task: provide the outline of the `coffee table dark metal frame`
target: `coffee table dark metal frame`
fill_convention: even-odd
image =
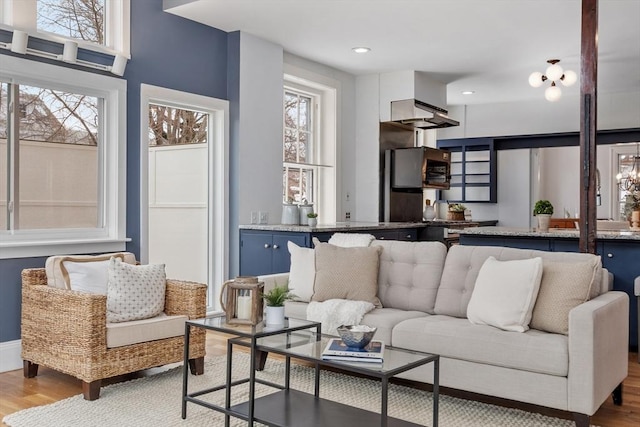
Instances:
[[[310,322],[294,327],[256,333],[237,333],[225,328],[203,325],[202,319],[188,322],[185,328],[187,338],[190,326],[202,327],[236,335],[227,342],[226,384],[187,394],[188,371],[183,367],[183,385],[182,418],[186,419],[186,403],[191,402],[225,413],[225,426],[229,426],[229,416],[247,420],[250,427],[255,421],[271,426],[317,427],[328,425],[334,427],[360,425],[374,425],[379,422],[382,427],[415,427],[417,424],[388,416],[388,393],[389,379],[398,374],[428,363],[434,363],[432,426],[438,427],[439,375],[439,355],[401,349],[387,346],[385,350],[385,358],[392,358],[393,354],[411,356],[413,360],[384,371],[384,365],[373,366],[368,363],[348,363],[322,359],[321,354],[328,336],[322,336],[320,325]],[[381,380],[381,413],[376,413],[320,398],[320,366],[327,366]],[[255,378],[257,352],[271,352],[285,356],[285,372],[284,385]],[[290,389],[290,375],[291,357],[313,363],[315,368],[314,395]],[[233,345],[248,347],[251,351],[250,371],[249,378],[231,381]],[[231,387],[249,382],[249,401],[231,406]],[[201,400],[196,397],[222,389],[226,391],[224,408]],[[255,399],[255,383],[265,384],[280,391]],[[188,342],[185,338],[185,361],[188,360]],[[304,333],[292,334],[307,329]],[[330,420],[325,419],[325,415],[330,415]],[[314,327],[317,333],[310,332]],[[313,350],[308,354],[307,349]]]
[[[225,414],[225,425],[229,426],[229,417],[234,416],[248,421],[248,425],[252,426],[255,419],[254,413],[255,403],[255,384],[259,383],[282,389],[283,386],[255,378],[255,372],[258,367],[256,360],[258,352],[256,343],[259,338],[289,333],[308,329],[316,329],[316,335],[321,336],[321,323],[303,320],[293,319],[294,325],[289,325],[290,319],[286,319],[287,324],[280,327],[267,327],[260,324],[256,326],[246,325],[230,325],[223,321],[224,315],[199,319],[185,321],[183,380],[182,401],[182,419],[186,419],[187,411],[187,401],[221,412]],[[227,349],[227,371],[225,384],[220,385],[188,394],[188,366],[190,334],[191,327],[198,327],[234,335],[238,339],[244,338],[248,341],[242,343],[251,349],[249,378],[231,381],[232,365],[232,347],[234,339],[228,340]],[[247,405],[246,412],[239,412],[230,406],[231,387],[249,382],[249,399],[246,403]],[[206,402],[196,397],[217,391],[222,389],[226,391],[224,407]]]

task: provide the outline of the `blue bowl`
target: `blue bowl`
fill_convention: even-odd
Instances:
[[[361,349],[367,346],[372,339],[377,329],[373,327],[369,327],[362,325],[342,325],[336,329],[338,333],[345,344],[350,347]],[[367,328],[367,331],[358,330]]]

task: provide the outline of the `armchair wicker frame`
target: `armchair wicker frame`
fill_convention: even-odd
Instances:
[[[98,400],[102,379],[181,361],[184,356],[184,336],[180,336],[107,349],[106,338],[106,296],[50,287],[47,282],[44,268],[22,270],[22,307],[21,322],[22,355],[24,367],[23,373],[26,378],[36,377],[39,364],[73,376],[81,381],[85,400]],[[191,319],[206,317],[206,285],[192,282],[178,281],[167,279],[165,309],[167,315],[185,314]],[[198,328],[191,328],[189,362],[191,373],[195,375],[203,374],[206,332]]]

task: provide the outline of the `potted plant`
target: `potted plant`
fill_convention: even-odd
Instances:
[[[262,293],[262,297],[266,305],[266,325],[280,325],[284,324],[284,305],[285,301],[295,298],[295,295],[291,293],[288,288],[287,284],[280,286],[276,282],[276,286],[267,292]]]
[[[554,211],[553,205],[547,200],[539,200],[535,203],[533,211],[533,215],[537,217],[538,223],[538,231],[547,232],[549,229],[549,224],[551,216]]]
[[[308,224],[310,227],[315,227],[317,224],[317,220],[318,214],[313,212],[311,212],[307,214],[307,218]]]
[[[456,204],[449,204],[448,207],[447,216],[447,220],[464,220],[464,212],[466,209],[465,205],[458,203],[454,203]]]

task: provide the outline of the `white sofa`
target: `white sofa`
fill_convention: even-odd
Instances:
[[[473,324],[466,318],[466,311],[480,267],[490,255],[501,261],[541,257],[543,261],[566,262],[582,262],[595,256],[590,254],[550,252],[498,247],[453,246],[447,253],[445,246],[437,242],[374,241],[372,245],[382,246],[378,279],[378,294],[383,306],[367,313],[361,323],[378,328],[375,338],[394,346],[441,355],[440,378],[441,386],[573,412],[577,426],[588,426],[590,417],[613,392],[614,403],[621,404],[622,381],[627,377],[629,297],[624,293],[611,290],[612,276],[597,262],[595,289],[591,291],[592,298],[571,310],[567,335],[531,329],[522,333],[501,330],[492,326]],[[286,316],[305,319],[307,303],[288,301],[285,307]],[[408,372],[403,377],[412,380],[431,383],[432,369],[421,367]],[[276,281],[282,284],[286,274],[262,276],[267,288]]]

